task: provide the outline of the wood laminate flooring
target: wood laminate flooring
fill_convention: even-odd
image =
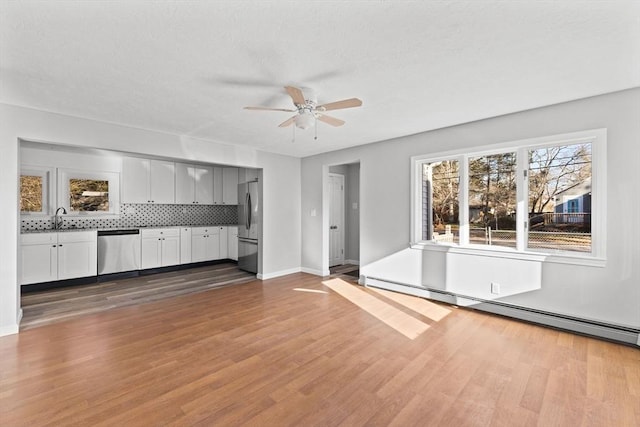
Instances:
[[[351,276],[357,278],[359,277],[359,266],[351,264],[345,264],[336,266],[330,268],[330,275],[346,275]]]
[[[248,282],[255,279],[255,275],[238,269],[234,263],[224,263],[190,269],[147,275],[104,282],[25,293],[21,298],[23,313],[20,329],[24,330],[88,314],[100,312],[126,306],[136,305],[187,294],[201,292],[218,287]]]
[[[0,338],[0,424],[8,426],[247,426],[640,426],[640,349],[567,333],[467,309],[356,285],[348,276],[319,277],[298,273],[274,279],[244,283],[75,317]]]

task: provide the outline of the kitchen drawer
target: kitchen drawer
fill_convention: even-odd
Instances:
[[[144,229],[140,230],[142,238],[151,238],[172,237],[178,237],[180,234],[180,228],[163,228],[161,229]]]
[[[205,227],[192,227],[192,234],[193,236],[206,235],[210,235],[219,234],[220,232],[220,226],[207,226]]]
[[[97,241],[97,235],[96,231],[74,231],[72,232],[64,232],[58,233],[58,243],[86,242],[93,242]]]
[[[41,233],[30,233],[21,235],[21,244],[25,245],[54,244],[57,242],[57,232],[43,232]]]

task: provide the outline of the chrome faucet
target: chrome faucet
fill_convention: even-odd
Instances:
[[[64,219],[60,217],[59,212],[62,211],[62,214],[67,214],[67,210],[63,207],[59,207],[55,212],[54,219],[54,229],[57,230],[62,228],[63,223]]]

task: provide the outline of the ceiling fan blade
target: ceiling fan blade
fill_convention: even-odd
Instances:
[[[336,127],[341,126],[345,124],[345,121],[329,116],[318,114],[317,116],[317,120],[319,120],[328,124]]]
[[[297,115],[295,115],[285,121],[278,126],[281,127],[285,127],[290,126],[293,122],[294,124],[295,118],[296,120]]]
[[[256,110],[275,111],[292,112],[296,112],[297,110],[290,109],[274,108],[258,106],[257,107],[251,106],[246,106],[248,107],[244,107],[244,109],[251,110]]]
[[[357,98],[352,98],[320,105],[316,107],[319,110],[324,111],[328,111],[332,110],[349,108],[358,107],[362,105],[362,101]]]
[[[297,105],[303,105],[305,104],[305,100],[303,92],[298,88],[291,86],[285,86],[285,89],[292,99],[294,104]]]

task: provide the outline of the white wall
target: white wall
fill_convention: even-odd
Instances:
[[[302,160],[302,267],[307,271],[322,271],[323,246],[322,217],[310,217],[310,208],[316,208],[319,216],[322,212],[322,177],[329,165],[348,163],[354,158],[360,161],[360,250],[361,274],[374,275],[383,279],[433,286],[443,286],[447,283],[445,254],[408,249],[410,238],[410,156],[488,145],[492,144],[599,128],[608,129],[607,176],[607,262],[604,268],[543,262],[541,288],[503,298],[507,302],[537,309],[636,328],[640,327],[640,193],[637,184],[640,178],[640,89],[634,89],[509,115],[307,158]]]
[[[211,141],[205,141],[67,116],[0,104],[0,196],[2,203],[0,222],[0,238],[3,244],[0,248],[0,335],[17,332],[18,328],[17,320],[20,315],[17,279],[19,224],[18,182],[19,170],[18,139],[112,150],[172,158],[256,168],[262,168],[263,203],[262,276],[272,277],[300,269],[300,208],[301,204],[300,159],[261,152],[253,149]]]

